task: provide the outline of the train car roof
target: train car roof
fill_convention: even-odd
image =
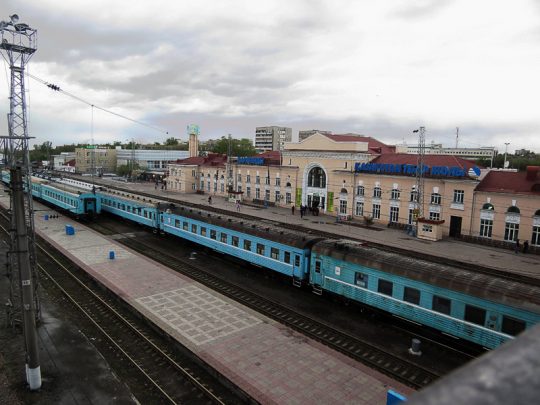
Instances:
[[[53,188],[59,191],[69,193],[73,195],[79,197],[80,195],[93,194],[87,189],[83,188],[79,188],[75,186],[70,184],[60,183],[54,181],[48,180],[32,176],[32,183]]]
[[[98,187],[96,193],[98,195],[101,197],[107,197],[126,201],[126,203],[137,203],[138,205],[156,208],[159,204],[164,206],[170,203],[150,197],[141,196],[135,193],[129,193],[129,192],[107,189],[104,187]]]
[[[345,240],[325,240],[317,243],[313,248],[314,253],[389,273],[398,276],[433,285],[491,301],[504,304],[538,313],[540,313],[540,284],[534,285],[530,283],[511,280],[495,275],[490,275],[454,266],[431,262],[379,249],[360,242]]]
[[[322,238],[310,234],[310,232],[302,232],[288,230],[261,219],[257,221],[243,219],[238,217],[221,214],[206,210],[183,206],[166,202],[159,206],[160,210],[177,215],[186,217],[213,225],[222,227],[243,233],[302,249],[309,247],[314,243]]]

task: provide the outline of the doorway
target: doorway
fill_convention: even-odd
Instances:
[[[461,236],[462,218],[462,217],[455,216],[451,216],[450,220],[450,224],[449,235],[451,237],[456,237],[456,238]]]

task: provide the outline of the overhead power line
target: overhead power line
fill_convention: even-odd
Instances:
[[[143,126],[168,135],[170,133],[166,130],[137,120],[115,112],[102,107],[96,105],[90,102],[75,95],[60,88],[58,85],[50,83],[36,76],[26,72],[27,76],[45,85],[52,90],[60,92],[72,98],[89,106],[100,110],[107,113]]]

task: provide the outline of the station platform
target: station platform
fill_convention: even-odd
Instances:
[[[290,208],[274,207],[267,208],[246,204],[240,206],[241,212],[260,218],[282,222],[301,225],[310,228],[337,234],[345,238],[352,237],[426,254],[473,264],[535,277],[540,277],[540,255],[516,253],[512,250],[508,250],[465,242],[451,238],[447,238],[434,242],[420,239],[410,236],[402,230],[398,230],[381,226],[375,226],[368,228],[354,225],[353,221],[336,222],[335,217],[322,213],[318,216],[307,215],[301,218],[298,208],[293,215]],[[99,184],[124,188],[129,190],[155,194],[158,199],[160,196],[204,205],[208,205],[208,196],[212,195],[212,206],[232,211],[237,211],[236,204],[223,197],[215,196],[211,193],[207,194],[186,193],[180,194],[176,192],[155,187],[154,183],[145,182],[135,183],[129,183],[114,181],[107,179],[95,179]],[[531,235],[523,235],[522,240],[527,239]]]
[[[413,390],[343,355],[233,301],[163,266],[124,247],[116,242],[62,216],[53,220],[44,220],[45,208],[36,203],[35,231],[145,316],[237,385],[257,401],[265,404],[344,403],[367,404],[385,404],[388,389],[392,389],[407,396],[412,394]],[[66,235],[65,228],[69,224],[74,226],[74,235]],[[4,206],[8,201],[4,194],[0,199]],[[110,259],[109,251],[115,251],[115,259]]]

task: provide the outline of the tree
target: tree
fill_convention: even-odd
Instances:
[[[171,137],[166,139],[164,145],[167,146],[175,146],[179,145],[179,143],[177,139],[173,137]]]
[[[252,156],[256,154],[256,151],[251,141],[251,140],[245,138],[239,139],[230,138],[231,152],[231,156]],[[226,154],[228,153],[229,145],[229,138],[223,136],[219,140],[215,142],[211,151],[215,153]]]

